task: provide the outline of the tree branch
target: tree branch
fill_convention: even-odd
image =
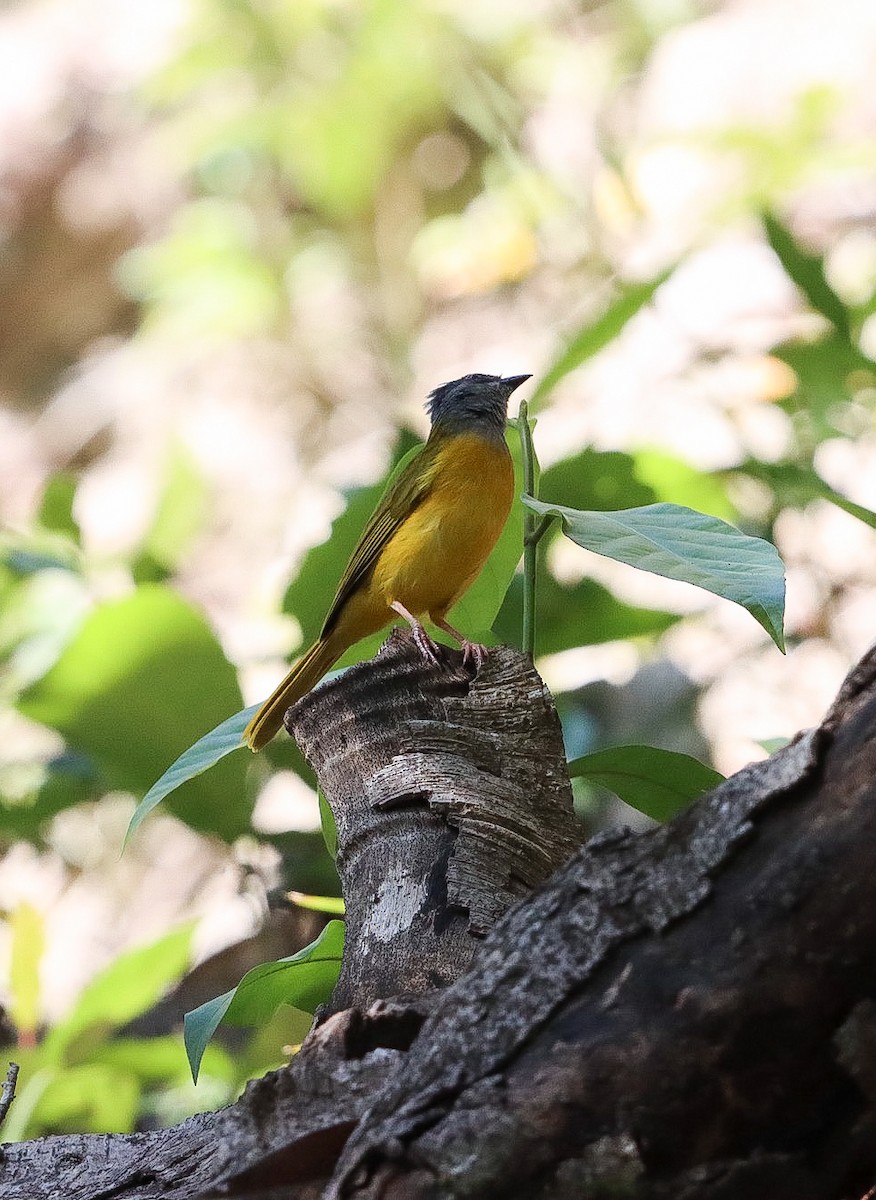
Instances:
[[[443,989],[338,1012],[313,1031],[290,1066],[250,1085],[239,1104],[160,1133],[126,1138],[52,1138],[4,1149],[0,1185],[3,1200],[158,1200],[185,1200],[222,1194],[257,1200],[334,1198],[576,1200],[610,1193],[649,1200],[858,1200],[876,1180],[876,912],[876,652],[871,652],[850,676],[823,724],[768,760],[741,771],[669,825],[641,835],[619,832],[593,839],[530,898],[513,906],[482,941],[470,935],[471,907],[437,907],[459,944],[475,948],[468,973]],[[421,741],[373,756],[380,783],[368,796],[418,796],[409,813],[435,837],[429,773],[447,745],[431,729],[425,763]],[[502,712],[477,713],[481,676],[448,697],[448,681],[411,680],[403,671],[380,684],[400,689],[393,706],[412,705],[410,733],[422,719],[419,692],[433,688],[461,726],[474,719],[478,747],[485,727],[503,729]],[[351,726],[369,728],[369,708],[346,699],[350,724],[316,719],[317,696],[311,700],[315,745],[370,741]],[[372,824],[398,811],[351,796],[350,800]],[[420,772],[409,793],[387,765],[401,761]],[[497,799],[499,772],[471,771]],[[351,985],[367,995],[367,971],[356,964]],[[467,804],[455,814],[462,840],[462,820],[478,813]],[[355,686],[368,691],[368,663]],[[467,692],[470,713],[453,708]],[[354,838],[346,850],[348,864],[358,855]],[[501,827],[499,802],[489,818]]]
[[[516,1198],[581,1196],[612,1186],[638,1198],[715,1197],[825,1198],[861,1194],[876,1176],[876,904],[876,654],[871,653],[851,675],[823,725],[766,761],[743,770],[668,826],[638,837],[625,832],[594,840],[526,906],[515,909],[488,940],[472,972],[444,993],[404,1065],[352,1136],[327,1197],[497,1197],[512,1179]]]

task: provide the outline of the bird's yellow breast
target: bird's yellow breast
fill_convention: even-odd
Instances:
[[[406,519],[382,551],[374,570],[372,587],[387,604],[398,600],[415,615],[432,614],[441,618],[476,578],[498,539],[510,511],[514,490],[514,474],[511,456],[504,442],[492,441],[475,434],[449,436],[431,464],[432,483],[428,494]]]

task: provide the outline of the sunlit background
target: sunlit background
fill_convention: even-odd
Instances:
[[[562,630],[545,611],[540,670],[558,697],[570,754],[633,740],[694,753],[727,774],[766,752],[760,744],[818,722],[845,672],[876,634],[876,544],[873,526],[828,498],[876,509],[876,317],[876,5],[868,0],[168,0],[9,0],[0,7],[0,868],[8,926],[0,935],[0,986],[25,1048],[68,1013],[88,982],[125,952],[194,920],[192,954],[199,961],[270,926],[274,940],[252,959],[291,952],[314,934],[310,925],[279,934],[266,897],[274,889],[331,891],[335,879],[321,846],[316,799],[285,747],[253,765],[235,757],[194,820],[156,814],[121,855],[125,827],[146,786],[199,733],[268,693],[301,641],[301,627],[286,592],[309,548],[325,540],[350,491],[383,478],[402,429],[425,434],[428,390],[469,371],[544,374],[581,330],[615,320],[603,347],[560,378],[540,412],[534,439],[544,468],[573,460],[554,476],[583,507],[620,508],[664,499],[703,510],[775,541],[787,565],[787,656],[741,607],[553,541],[545,600],[590,596],[581,580],[607,588],[624,619],[568,601]],[[229,1098],[249,1070],[271,1066],[301,1030],[283,1028],[190,1088],[176,1042],[160,1080],[135,1073],[129,1117],[65,1105],[50,1068],[18,1098],[5,1136],[166,1120]],[[801,255],[819,256],[840,312],[832,321],[795,283],[766,236],[765,212]],[[28,704],[29,689],[73,649],[68,709]],[[252,961],[236,958],[193,1002],[230,987]],[[168,655],[154,671],[149,648],[167,634]],[[582,815],[597,824],[606,810],[582,797]],[[105,1046],[98,1081],[121,1069]],[[174,631],[198,653],[180,657]]]

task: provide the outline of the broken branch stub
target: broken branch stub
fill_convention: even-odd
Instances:
[[[528,894],[570,857],[580,842],[580,829],[574,816],[559,721],[548,691],[527,657],[503,646],[492,651],[485,665],[474,676],[458,652],[444,647],[445,661],[439,668],[425,661],[407,632],[394,631],[376,659],[353,668],[311,692],[286,713],[287,726],[316,772],[337,824],[339,868],[347,910],[347,951],[330,1012],[351,1006],[366,1007],[378,998],[446,986],[468,968],[477,941],[514,902]]]

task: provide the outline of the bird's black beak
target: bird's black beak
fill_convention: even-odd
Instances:
[[[518,376],[503,377],[501,382],[506,388],[508,395],[533,376],[529,374],[516,375]]]

